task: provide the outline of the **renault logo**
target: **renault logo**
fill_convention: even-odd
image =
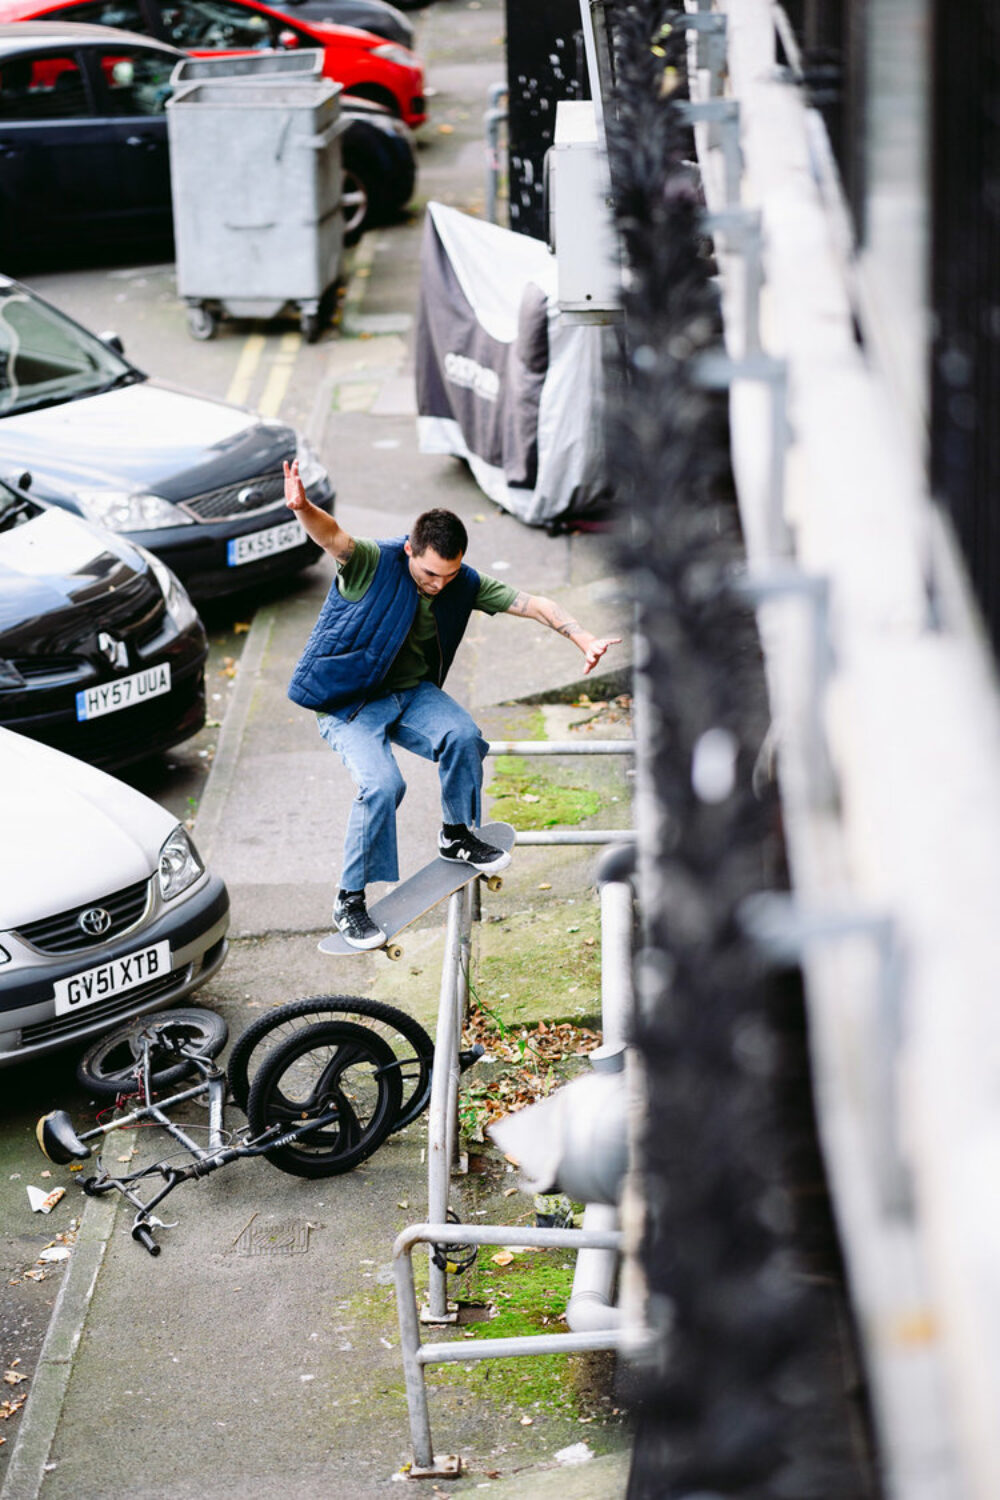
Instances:
[[[113,668],[120,670],[128,667],[127,647],[124,642],[115,638],[105,631],[100,631],[97,640],[98,648],[105,656]]]
[[[109,930],[112,922],[111,914],[105,909],[101,908],[88,908],[81,912],[78,918],[78,926],[89,936],[101,936]]]

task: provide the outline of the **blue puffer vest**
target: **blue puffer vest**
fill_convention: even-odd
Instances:
[[[342,711],[377,695],[377,689],[404,642],[415,618],[419,594],[410,573],[403,538],[379,542],[380,557],[371,585],[359,601],[347,602],[333,584],[289,684],[288,695],[298,705],[318,711]],[[463,563],[458,574],[432,602],[440,650],[438,685],[442,684],[464,634],[480,584],[479,573]]]

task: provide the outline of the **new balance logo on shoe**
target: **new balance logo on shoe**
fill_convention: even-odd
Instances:
[[[333,911],[333,924],[340,932],[349,946],[361,950],[366,950],[382,946],[386,940],[386,935],[371,918],[367,910],[364,891],[352,892],[340,892]]]
[[[479,872],[493,874],[506,868],[511,862],[511,855],[506,851],[485,842],[466,829],[455,838],[448,838],[442,830],[438,839],[438,851],[441,858],[454,862],[469,864]]]

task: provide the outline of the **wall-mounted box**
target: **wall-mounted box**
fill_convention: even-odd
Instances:
[[[554,142],[546,157],[549,241],[557,262],[558,301],[561,312],[573,321],[607,323],[620,316],[621,271],[620,250],[612,216],[610,179],[606,155],[599,141],[593,102],[589,101],[560,101],[557,106]]]

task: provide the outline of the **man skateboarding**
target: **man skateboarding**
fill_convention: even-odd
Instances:
[[[542,623],[570,639],[585,656],[587,674],[619,639],[594,637],[551,600],[521,592],[468,566],[463,559],[469,543],[465,527],[454,513],[436,508],[419,516],[407,538],[378,541],[352,538],[335,519],[308,501],[296,461],[285,465],[285,498],[311,538],[333,558],[338,572],[287,689],[291,700],[317,713],[320,735],[340,754],[358,789],[349,817],[333,922],[353,949],[369,949],[381,946],[386,937],[367,911],[366,886],[373,881],[398,881],[396,813],[406,788],[391,749],[396,744],[438,764],[443,818],[438,855],[491,875],[506,867],[511,855],[480,840],[482,765],[488,747],[472,717],[441,688],[474,608],[491,615],[506,612]]]

